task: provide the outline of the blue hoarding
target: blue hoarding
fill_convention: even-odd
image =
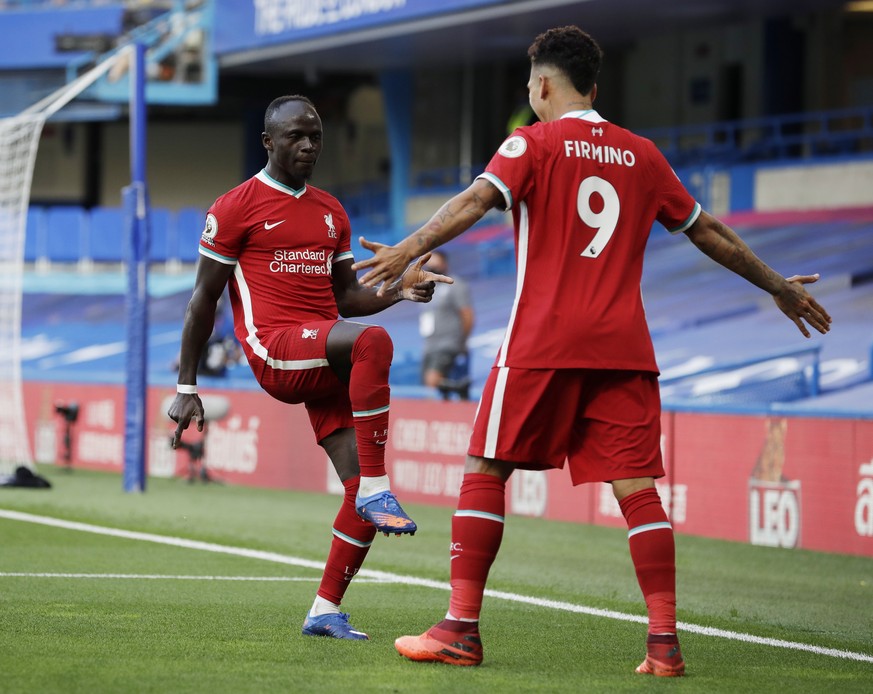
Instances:
[[[59,44],[58,39],[65,36],[84,35],[95,37],[102,35],[113,37],[121,34],[124,8],[120,6],[77,9],[38,9],[23,11],[6,10],[0,13],[0,70],[63,68],[75,57],[84,55],[88,50],[70,51]]]
[[[353,31],[376,28],[392,24],[489,6],[507,4],[507,0],[216,0],[215,49],[218,56],[272,45],[306,40]]]

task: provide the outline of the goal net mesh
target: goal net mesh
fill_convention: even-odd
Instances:
[[[21,328],[25,238],[32,179],[41,133],[46,120],[82,93],[110,69],[128,60],[129,53],[126,49],[116,53],[60,89],[17,115],[0,119],[0,477],[11,475],[18,466],[34,467],[25,413],[22,383],[22,351]]]
[[[40,136],[46,115],[42,112],[0,119],[0,475],[11,474],[18,465],[33,466],[26,425],[21,380],[21,321],[25,231],[32,176]]]

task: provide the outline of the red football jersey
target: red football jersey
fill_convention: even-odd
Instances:
[[[586,368],[658,371],[646,321],[640,289],[644,252],[651,227],[656,219],[674,234],[686,230],[696,221],[701,209],[652,142],[606,121],[593,110],[567,113],[559,120],[519,128],[504,142],[482,175],[504,194],[507,209],[512,209],[515,224],[517,269],[516,294],[504,340],[497,357],[496,365],[526,368]]]
[[[235,267],[229,286],[236,338],[250,351],[266,359],[266,351],[260,342],[273,331],[311,320],[338,318],[338,311],[332,288],[332,267],[334,263],[351,258],[349,220],[338,200],[326,192],[309,185],[295,190],[275,181],[264,170],[217,199],[208,212],[199,250],[202,255]]]

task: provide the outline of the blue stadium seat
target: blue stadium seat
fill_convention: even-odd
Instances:
[[[188,207],[179,209],[175,217],[175,240],[173,257],[184,263],[195,263],[199,256],[199,239],[204,227],[205,219],[205,211],[200,208]]]
[[[516,271],[515,247],[512,239],[492,239],[478,243],[477,248],[480,260],[480,273],[485,277],[512,274]]]
[[[47,257],[47,217],[45,208],[37,206],[33,206],[28,209],[26,227],[26,231],[24,253],[24,258],[25,262],[36,262]]]
[[[150,262],[165,262],[172,258],[171,233],[172,220],[170,211],[166,208],[154,207],[150,209],[150,240],[148,257]]]
[[[87,258],[87,240],[89,229],[89,218],[87,213],[82,207],[74,206],[59,206],[47,208],[47,257],[51,262],[68,263],[76,263]]]
[[[127,256],[126,245],[126,231],[124,225],[124,213],[121,207],[94,207],[90,213],[90,232],[88,238],[88,255],[93,262],[115,263],[122,262]]]

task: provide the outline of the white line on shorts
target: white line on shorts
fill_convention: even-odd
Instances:
[[[9,519],[95,534],[248,558],[318,570],[324,570],[324,563],[265,551],[221,545],[182,538],[125,530],[0,509],[0,518]],[[755,644],[782,648],[849,660],[873,663],[873,655],[778,639],[768,638],[688,623],[680,622],[676,625],[681,631]],[[492,598],[563,611],[643,624],[647,623],[646,617],[565,602],[486,589],[485,594]],[[379,571],[363,569],[356,575],[361,578],[450,591],[449,583]]]

